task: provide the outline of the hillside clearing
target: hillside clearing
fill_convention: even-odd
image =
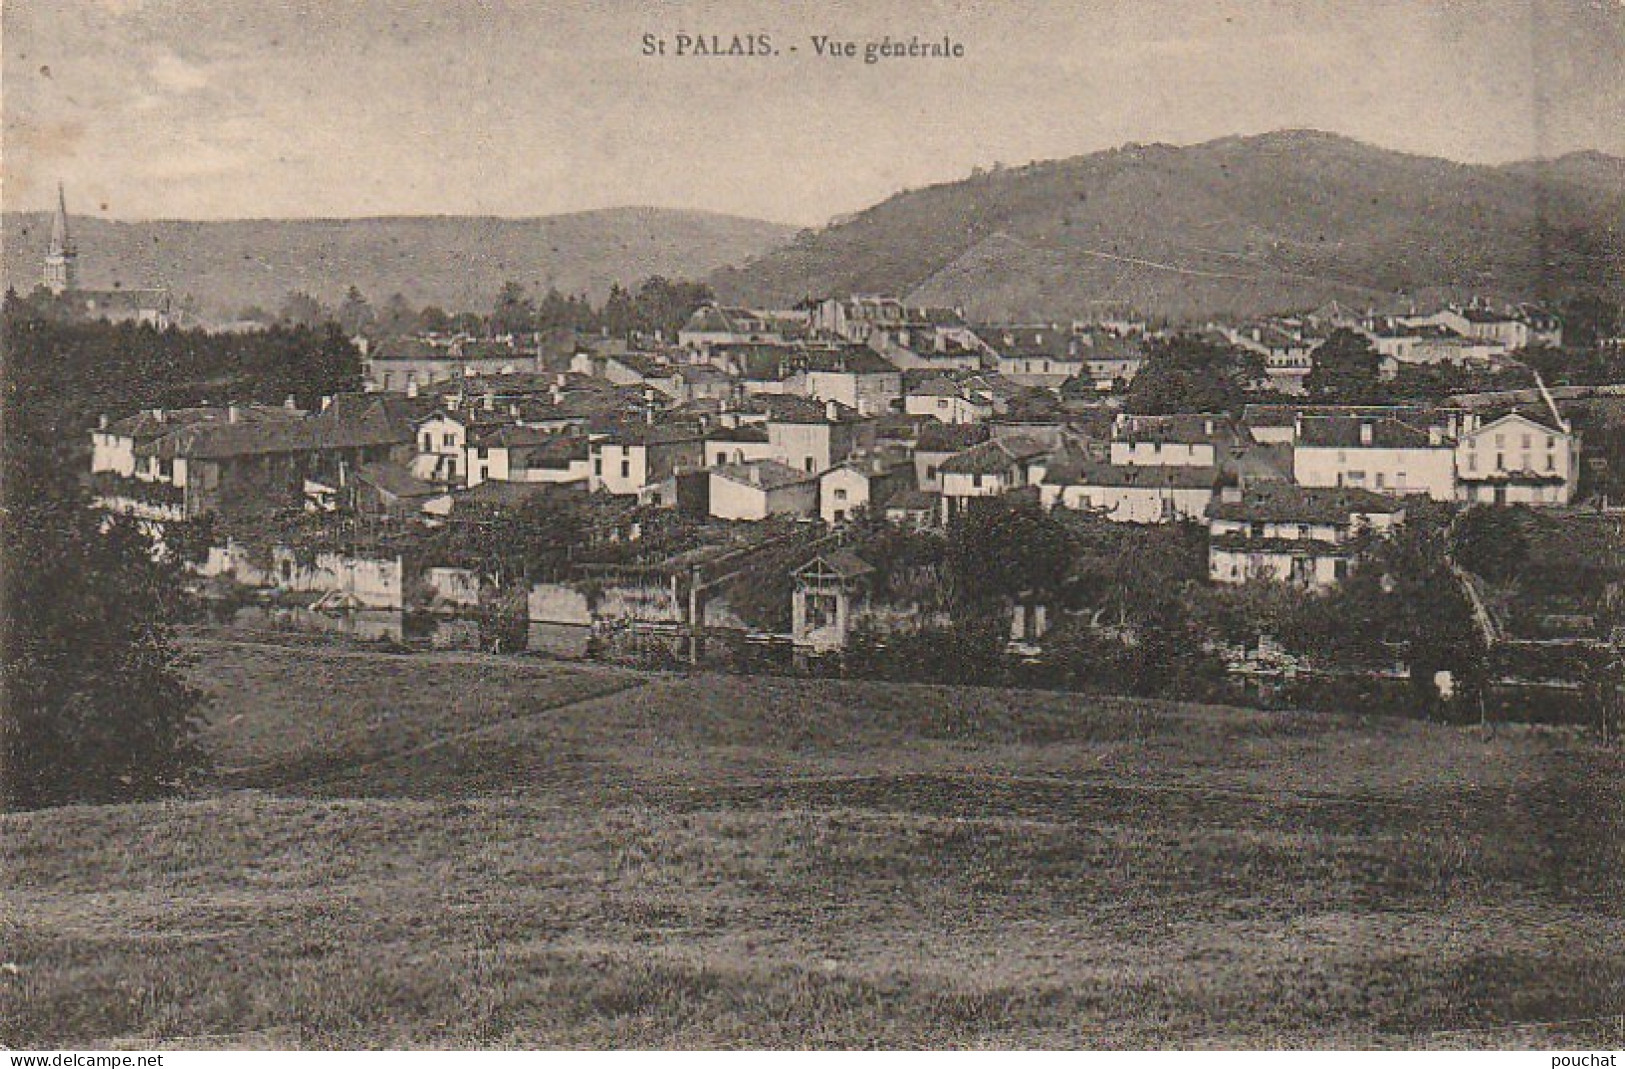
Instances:
[[[758,678],[645,676],[590,667],[525,670],[199,643],[196,677],[219,694],[210,739],[238,788],[158,805],[63,809],[0,818],[8,908],[0,938],[20,973],[0,979],[0,1041],[10,1046],[187,1044],[345,1046],[1545,1046],[1619,1043],[1617,1022],[1540,1023],[1617,1015],[1625,1001],[1625,822],[1620,757],[1561,732],[1478,733],[1427,725],[1037,693]]]

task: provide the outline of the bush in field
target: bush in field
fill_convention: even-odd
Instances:
[[[1454,528],[1451,551],[1461,566],[1492,583],[1504,584],[1517,578],[1529,557],[1529,543],[1524,527],[1525,508],[1511,508],[1480,505],[1471,508],[1461,515]]]
[[[1007,680],[1008,660],[1003,653],[1007,634],[1002,620],[995,617],[978,617],[956,622],[946,627],[924,627],[908,631],[882,633],[861,622],[851,634],[843,662],[846,674],[853,677],[964,685],[997,685]]]
[[[8,514],[4,529],[3,654],[0,658],[4,713],[0,728],[5,806],[27,808],[74,802],[111,802],[151,798],[176,788],[204,766],[196,738],[201,726],[201,697],[181,676],[165,622],[175,617],[170,568],[152,562],[149,539],[126,520],[103,527],[101,517],[73,500],[20,500],[8,483]]]

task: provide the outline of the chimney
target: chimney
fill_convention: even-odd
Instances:
[[[760,486],[762,481],[761,470],[760,466],[754,464],[747,468],[747,477],[751,485]]]
[[[228,423],[235,424],[239,422],[240,418],[240,409],[234,404],[229,404],[227,409]]]
[[[1360,431],[1359,438],[1361,446],[1370,446],[1373,441],[1373,428],[1371,422],[1362,420],[1360,424]]]
[[[1211,437],[1214,433],[1214,422],[1210,419],[1206,419],[1204,422],[1204,435]]]
[[[486,411],[495,411],[495,398],[493,392],[487,391],[482,397],[483,406]]]
[[[419,394],[419,387],[416,380],[412,380],[407,383],[406,396],[409,398],[416,398]]]
[[[297,411],[297,405],[295,395],[288,395],[285,399],[284,404],[284,408],[289,411]]]
[[[1442,444],[1442,434],[1440,428],[1436,426],[1431,426],[1428,433],[1430,446],[1438,446]]]
[[[165,419],[165,411],[161,408],[155,408],[151,410],[153,419],[161,424]]]
[[[109,417],[104,413],[98,416],[98,428],[105,431],[109,425]]]
[[[552,404],[556,406],[562,404],[563,397],[563,393],[560,383],[554,383],[550,390],[550,399]]]
[[[326,411],[331,408],[333,401],[333,397],[330,395],[324,395],[321,399],[321,411]]]
[[[826,401],[825,410],[826,419],[830,422],[839,422],[839,411],[838,402],[832,400]]]

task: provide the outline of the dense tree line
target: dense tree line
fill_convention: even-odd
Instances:
[[[268,326],[317,329],[327,322],[336,322],[346,336],[394,337],[423,333],[464,333],[476,336],[498,336],[571,331],[623,337],[635,333],[672,337],[697,307],[715,298],[707,284],[652,276],[632,290],[615,283],[601,304],[595,305],[586,294],[565,294],[552,286],[539,296],[516,281],[506,282],[495,297],[488,315],[466,310],[453,314],[435,305],[416,308],[401,293],[394,293],[378,307],[357,287],[352,285],[336,309],[327,307],[309,293],[290,292],[274,315],[257,306],[242,309],[238,318]]]

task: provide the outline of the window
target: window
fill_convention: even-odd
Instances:
[[[937,407],[940,409],[946,409],[948,406],[948,400],[945,398],[939,398],[937,401]]]
[[[1555,449],[1556,445],[1556,440],[1554,435],[1548,435],[1546,444],[1548,449]]]
[[[815,461],[813,457],[809,456],[804,458],[804,467],[806,472],[811,473],[814,471],[814,467]]]
[[[1375,474],[1375,486],[1379,489],[1383,488],[1385,484],[1385,473],[1379,472]]]
[[[725,451],[719,451],[716,455],[716,465],[722,465],[726,463],[726,455]]]
[[[1546,470],[1549,472],[1555,471],[1555,453],[1548,453],[1546,459]]]
[[[1498,452],[1496,456],[1496,471],[1505,471],[1505,463],[1504,454]]]
[[[483,481],[489,478],[489,467],[486,465],[481,465],[479,471],[479,477],[481,481]]]
[[[600,477],[603,475],[603,460],[601,456],[599,457],[595,457],[593,463],[594,475]]]
[[[934,465],[929,465],[928,463],[925,474],[927,479],[931,480],[936,478],[938,474],[938,468]]]
[[[431,433],[425,432],[422,436],[422,448],[425,453],[433,450],[433,441]]]
[[[1467,470],[1470,472],[1476,472],[1478,468],[1477,456],[1476,453],[1469,453],[1467,456]]]
[[[1524,433],[1522,437],[1521,445],[1524,450],[1530,449],[1532,445],[1532,439],[1530,434]]]
[[[836,488],[834,492],[834,499],[837,501],[846,501],[848,496],[845,489]]]
[[[622,459],[620,466],[620,475],[622,479],[630,478],[630,463],[629,459]]]
[[[1308,524],[1298,524],[1297,529],[1298,539],[1308,539],[1310,536],[1310,528]]]
[[[1505,443],[1505,438],[1504,434],[1498,434],[1495,435],[1495,446],[1499,449],[1504,447]]]

